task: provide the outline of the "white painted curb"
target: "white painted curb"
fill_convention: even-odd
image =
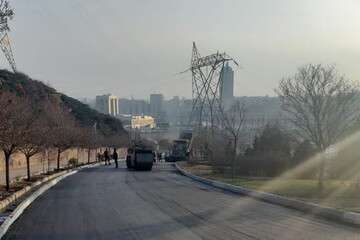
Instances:
[[[95,164],[83,166],[62,175],[51,180],[43,186],[33,193],[26,199],[17,206],[16,208],[6,219],[0,226],[0,240],[5,235],[10,227],[21,215],[28,206],[40,196],[49,189],[65,178],[72,175],[76,173],[80,170],[82,169],[95,167],[100,165],[100,163],[95,163]]]
[[[265,192],[257,191],[250,189],[238,186],[233,185],[218,181],[212,180],[194,175],[188,172],[175,164],[175,168],[183,175],[188,177],[194,180],[217,188],[223,190],[229,191],[235,193],[249,196],[255,199],[290,208],[314,215],[348,224],[354,225],[360,227],[360,213],[342,211],[334,208],[321,206],[321,205],[283,197],[278,195]]]

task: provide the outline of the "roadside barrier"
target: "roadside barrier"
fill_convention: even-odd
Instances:
[[[82,169],[95,167],[100,165],[100,163],[94,163],[94,164],[82,166],[75,169],[64,171],[49,177],[46,183],[46,181],[42,181],[38,183],[33,185],[26,191],[22,193],[22,195],[39,185],[44,183],[44,185],[42,186],[33,193],[16,207],[15,210],[8,215],[5,220],[0,226],[0,240],[4,236],[10,227],[21,215],[28,206],[40,196],[44,193],[49,189],[65,178],[72,175],[76,173]],[[10,204],[9,202],[7,206],[11,205]],[[49,179],[50,177],[52,177],[50,181]],[[18,198],[20,197],[19,195]]]
[[[298,210],[315,216],[319,216],[328,219],[355,226],[360,227],[360,213],[342,211],[334,208],[321,206],[321,205],[283,197],[278,195],[254,190],[238,186],[233,185],[218,181],[208,179],[198,176],[192,174],[178,166],[178,164],[175,164],[175,167],[181,174],[194,180],[214,187],[223,190],[251,197],[255,199],[274,204]]]

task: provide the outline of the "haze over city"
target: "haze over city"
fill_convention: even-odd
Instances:
[[[359,0],[225,0],[221,1],[211,0],[0,0],[0,239],[43,240],[47,239],[106,240],[121,239],[134,240],[265,239],[269,240],[360,239],[360,93],[360,4]]]
[[[175,74],[188,68],[190,63],[192,41],[196,41],[201,54],[205,55],[218,51],[225,51],[239,61],[241,68],[235,70],[235,95],[274,95],[273,90],[282,77],[293,75],[298,67],[311,62],[336,64],[338,70],[353,80],[360,79],[360,70],[357,66],[357,60],[360,56],[360,22],[358,18],[360,4],[357,0],[336,1],[322,0],[288,1],[284,0],[268,1],[247,1],[229,0],[220,2],[212,0],[194,1],[190,0],[180,1],[171,0],[147,1],[122,1],[114,0],[102,1],[84,0],[38,1],[19,0],[11,2],[16,11],[16,15],[11,25],[12,31],[11,36],[19,70],[27,73],[32,77],[46,82],[65,93],[78,98],[85,97],[93,97],[98,94],[112,93],[120,97],[146,98],[150,93],[161,92],[168,98],[177,95],[191,97],[191,77],[189,73],[181,75]],[[1,58],[1,66],[7,66],[5,59]]]

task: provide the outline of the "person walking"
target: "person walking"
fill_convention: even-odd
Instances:
[[[113,157],[115,164],[115,168],[118,168],[118,154],[116,150],[116,148],[114,148]]]
[[[109,153],[107,147],[105,151],[104,150],[104,155],[105,165],[111,165],[110,162],[110,158]]]

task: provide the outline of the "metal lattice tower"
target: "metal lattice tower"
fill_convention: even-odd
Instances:
[[[0,47],[3,52],[13,71],[16,72],[16,65],[11,46],[10,37],[9,39],[8,33],[10,29],[8,25],[8,21],[12,19],[14,15],[14,11],[13,10],[10,6],[7,0],[0,0]]]
[[[219,119],[220,110],[221,106],[220,89],[222,79],[221,74],[226,63],[230,61],[238,65],[236,61],[225,53],[220,53],[212,54],[201,58],[194,41],[193,46],[190,70],[192,73],[192,93],[193,101],[192,112],[190,118],[190,125],[195,128],[204,127],[208,127],[213,128]]]

